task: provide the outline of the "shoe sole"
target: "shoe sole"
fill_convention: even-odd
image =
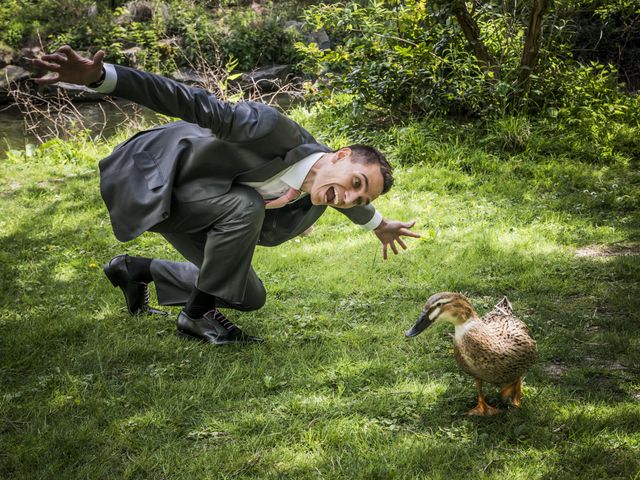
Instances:
[[[264,340],[258,341],[213,341],[200,337],[195,336],[180,330],[176,330],[176,335],[180,338],[191,341],[196,341],[213,345],[221,346],[226,345],[239,344],[262,343]]]

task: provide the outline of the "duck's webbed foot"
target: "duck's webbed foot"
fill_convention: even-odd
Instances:
[[[500,394],[502,399],[506,402],[510,400],[512,404],[516,407],[520,407],[521,403],[521,395],[522,377],[520,377],[512,384],[507,385],[501,389]]]
[[[476,406],[468,411],[466,415],[473,416],[490,416],[495,415],[502,412],[501,410],[490,405],[486,403],[483,393],[482,388],[482,380],[475,378],[478,394],[478,402]]]
[[[467,413],[467,415],[472,416],[490,416],[498,414],[502,412],[500,409],[491,406],[484,401],[479,399],[477,406],[471,409]]]

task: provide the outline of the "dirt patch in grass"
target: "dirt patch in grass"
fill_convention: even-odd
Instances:
[[[559,378],[565,374],[569,370],[568,366],[558,361],[554,361],[547,364],[543,367],[544,372],[551,378]]]
[[[624,256],[631,256],[640,255],[640,245],[589,245],[576,250],[575,256],[580,258],[587,257],[594,258]]]

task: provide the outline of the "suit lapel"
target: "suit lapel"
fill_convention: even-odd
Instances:
[[[323,152],[327,153],[332,151],[331,149],[321,144],[317,143],[312,143],[310,144],[302,144],[288,151],[284,158],[284,162],[289,166],[294,164],[306,157],[314,153]]]
[[[281,157],[277,157],[260,166],[236,176],[233,182],[257,182],[264,181],[272,177],[289,166],[284,161]]]
[[[287,152],[284,158],[277,157],[262,165],[239,175],[234,180],[234,182],[258,182],[267,180],[283,170],[291,166],[311,154],[321,152],[329,152],[333,151],[326,146],[316,143],[310,144],[302,144]]]

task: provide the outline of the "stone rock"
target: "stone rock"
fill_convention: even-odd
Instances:
[[[294,21],[287,21],[285,24],[285,28],[291,28],[297,31],[299,35],[301,35],[306,44],[314,43],[322,50],[326,50],[331,48],[331,42],[328,35],[324,29],[313,31],[309,30],[304,22]]]
[[[1,43],[0,44],[0,68],[4,68],[8,65],[12,64],[15,56],[15,51],[9,47]]]
[[[141,46],[135,46],[122,51],[122,52],[128,64],[136,68],[140,67],[142,65],[139,63],[140,59],[140,55],[143,50]]]
[[[19,66],[27,69],[31,68],[31,60],[41,57],[44,53],[42,49],[38,46],[33,47],[25,47],[20,50],[16,60],[14,63]]]
[[[331,42],[325,30],[322,29],[317,31],[309,33],[307,37],[309,43],[315,43],[319,49],[323,50],[327,50],[331,48]]]
[[[134,0],[125,4],[126,13],[116,18],[115,22],[121,25],[133,22],[150,22],[156,15],[161,15],[165,23],[169,18],[169,10],[167,5],[162,3],[158,4],[147,0]]]
[[[206,79],[197,71],[189,68],[180,68],[168,76],[175,80],[183,83],[192,85],[196,84],[200,85],[205,83]]]
[[[19,66],[15,65],[8,65],[1,69],[0,70],[0,90],[8,90],[10,84],[15,83],[19,83],[27,80],[31,77],[31,73],[25,69]]]
[[[98,101],[103,99],[105,95],[97,92],[84,86],[62,82],[59,82],[55,84],[40,86],[38,91],[41,96],[45,97],[56,97],[61,91],[67,95],[71,100],[78,101]]]
[[[179,47],[183,44],[183,40],[182,38],[178,36],[173,36],[175,37],[166,38],[158,40],[158,46],[162,49],[171,49],[175,47]]]
[[[0,69],[0,103],[5,103],[10,101],[9,90],[11,85],[26,82],[31,77],[31,73],[21,67],[14,65],[8,65]]]
[[[240,79],[240,84],[244,86],[255,86],[262,91],[274,91],[278,89],[280,85],[287,81],[286,80],[291,72],[291,67],[288,65],[274,65],[272,66],[259,68],[250,72],[243,73]]]

